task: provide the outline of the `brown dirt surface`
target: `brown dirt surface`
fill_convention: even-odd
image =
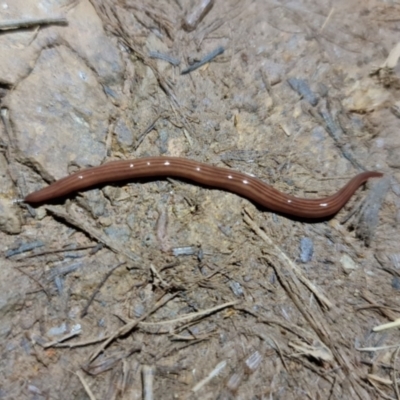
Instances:
[[[195,0],[51,0],[47,1],[3,0],[0,4],[0,355],[0,399],[400,399],[399,379],[400,263],[400,77],[398,32],[400,28],[400,6],[397,2],[301,0],[295,1],[248,0],[211,2]],[[307,198],[325,197],[338,191],[352,177],[363,170],[382,171],[385,177],[368,181],[333,219],[312,223],[272,213],[238,195],[171,178],[113,184],[88,190],[36,208],[16,200],[70,173],[115,159],[134,159],[147,156],[177,156],[253,174],[284,193]],[[215,51],[215,57],[187,74],[181,73]]]

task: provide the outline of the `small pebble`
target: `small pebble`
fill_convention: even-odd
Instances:
[[[392,279],[392,287],[397,290],[400,290],[400,277],[397,277],[397,276]]]
[[[234,294],[238,297],[244,295],[243,289],[239,282],[233,281],[231,281],[229,285]]]
[[[311,261],[313,254],[314,249],[313,248],[313,242],[310,238],[306,237],[303,237],[300,241],[300,259],[302,263],[305,263]]]
[[[345,254],[343,254],[340,260],[341,263],[344,271],[345,273],[349,274],[353,271],[359,268],[359,266],[352,258]]]
[[[313,106],[317,106],[319,99],[309,86],[308,81],[304,79],[292,78],[291,78],[287,80],[289,84],[292,88],[295,91],[301,96],[310,104]]]

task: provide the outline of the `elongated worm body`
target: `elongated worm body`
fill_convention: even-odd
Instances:
[[[186,179],[208,187],[226,190],[244,197],[272,211],[295,217],[309,219],[321,219],[332,217],[343,207],[358,188],[370,178],[383,176],[378,172],[364,172],[357,175],[353,178],[341,189],[336,193],[328,197],[319,199],[304,199],[285,194],[277,190],[258,179],[250,175],[229,169],[217,167],[184,158],[172,157],[149,157],[135,160],[113,161],[100,166],[82,170],[59,180],[44,188],[30,194],[23,200],[28,204],[42,203],[102,184],[141,178],[153,178],[172,177]]]

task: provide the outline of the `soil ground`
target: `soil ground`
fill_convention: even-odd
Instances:
[[[400,315],[400,128],[399,3],[387,1],[321,1],[217,0],[188,32],[189,16],[199,8],[200,1],[169,0],[0,1],[0,141],[0,399],[399,399],[399,333],[396,322]],[[14,201],[72,172],[109,161],[162,155],[183,157],[252,174],[285,193],[306,198],[326,197],[338,191],[352,177],[363,170],[381,170],[385,177],[368,181],[330,221],[310,222],[277,215],[237,195],[175,179],[117,183],[89,190],[36,208]],[[180,73],[222,46],[225,51],[189,74]],[[5,21],[15,25],[4,30]]]

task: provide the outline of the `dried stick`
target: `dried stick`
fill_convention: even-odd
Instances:
[[[48,18],[29,19],[23,20],[16,20],[0,21],[0,30],[9,30],[25,28],[29,28],[42,25],[66,25],[69,23],[65,17],[54,17],[52,18],[50,17]]]

